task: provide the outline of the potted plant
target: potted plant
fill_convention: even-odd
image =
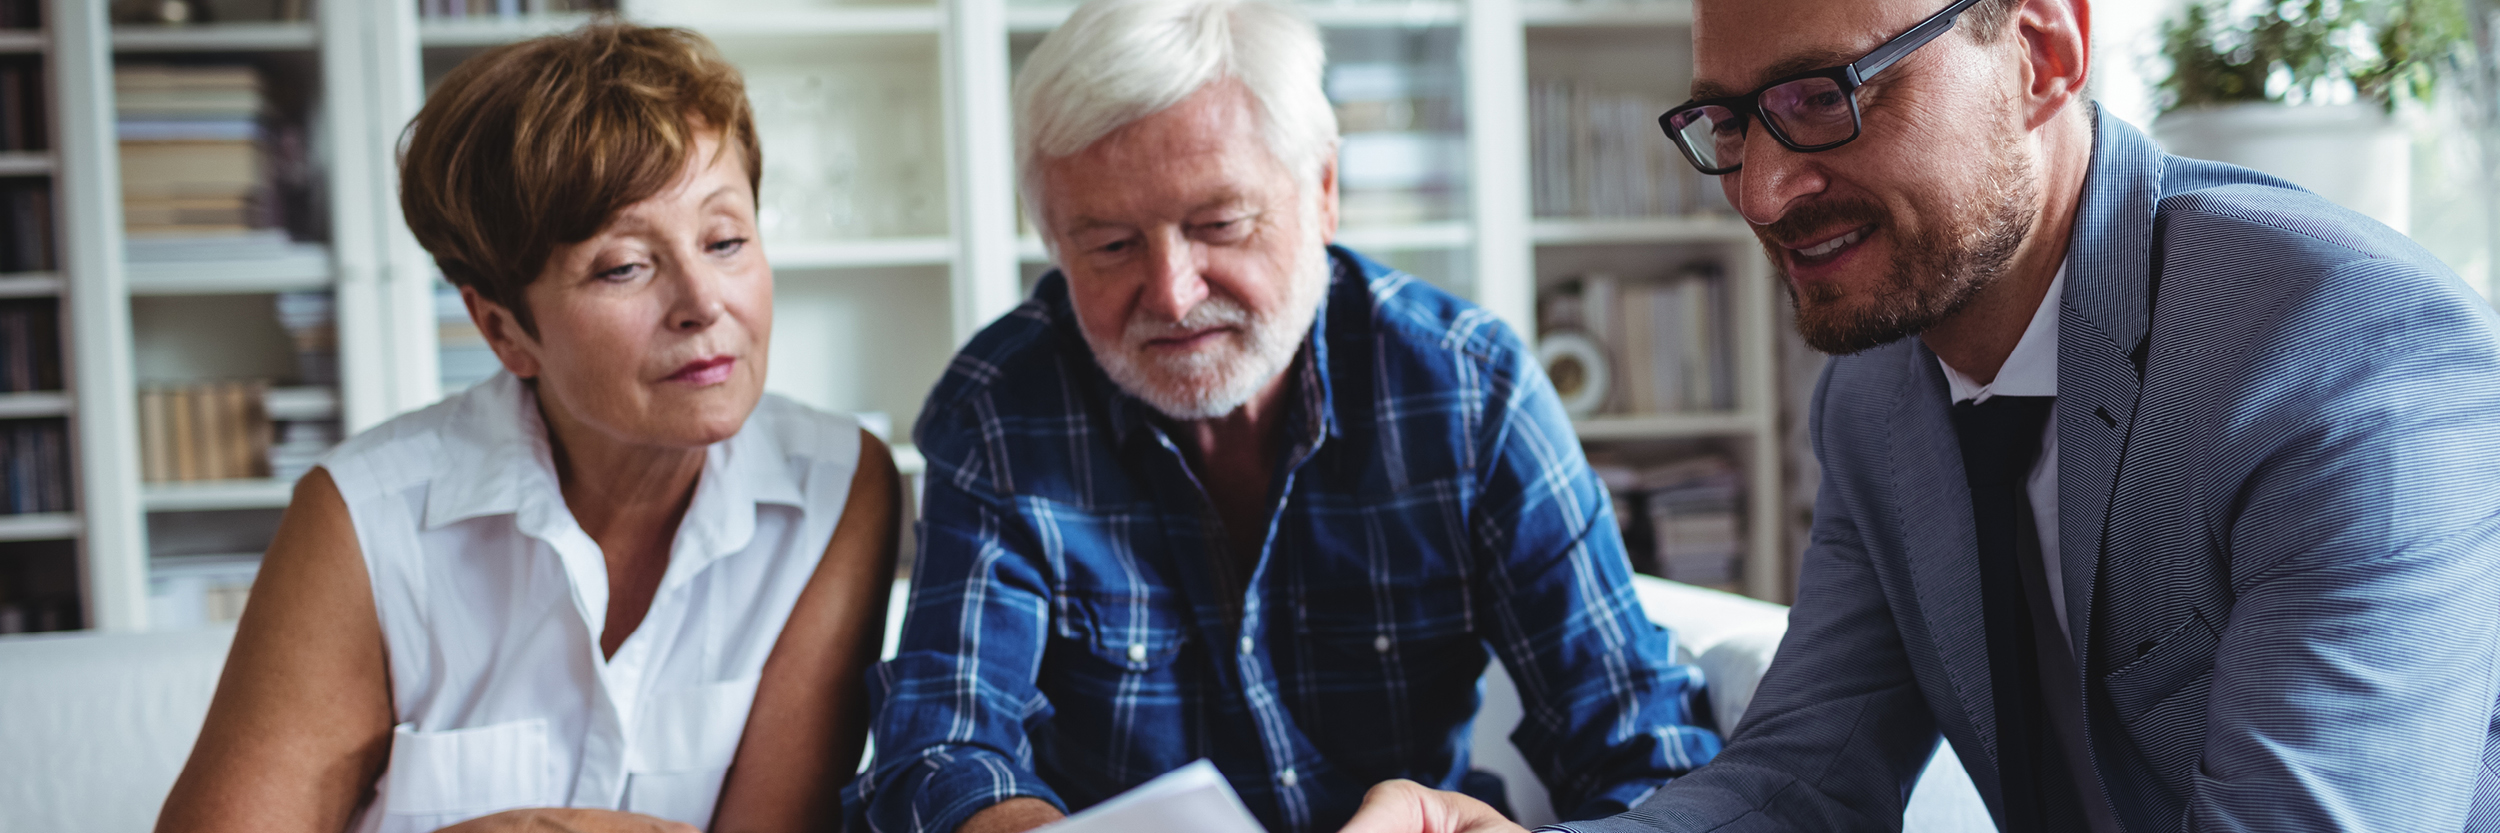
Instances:
[[[2158,86],[2162,114],[2155,124],[2155,137],[2172,153],[2233,163],[2283,177],[2403,231],[2409,223],[2410,139],[2392,116],[2401,103],[2428,100],[2442,72],[2457,66],[2467,40],[2462,0],[2192,0],[2180,17],[2162,26],[2163,50],[2172,71]],[[2234,18],[2233,10],[2253,7],[2255,12]]]

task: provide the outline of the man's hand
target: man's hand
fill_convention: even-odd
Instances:
[[[1524,829],[1482,802],[1459,793],[1434,790],[1402,778],[1381,783],[1369,790],[1360,808],[1340,833],[1525,833]]]
[[[1062,819],[1064,815],[1054,805],[1040,799],[1029,797],[1015,797],[977,812],[958,827],[956,833],[1021,833]]]
[[[502,812],[474,819],[443,829],[437,833],[701,833],[695,826],[640,814],[599,809],[567,808],[529,808]]]

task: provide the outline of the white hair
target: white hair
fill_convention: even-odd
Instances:
[[[1337,120],[1321,86],[1325,56],[1318,30],[1295,9],[1262,0],[1093,0],[1082,5],[1032,53],[1012,86],[1021,197],[1030,218],[1051,238],[1041,206],[1041,163],[1076,154],[1122,127],[1182,102],[1209,84],[1229,79],[1242,83],[1254,98],[1261,135],[1271,154],[1309,187],[1334,153],[1338,138]]]

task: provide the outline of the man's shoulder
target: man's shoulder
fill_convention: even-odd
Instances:
[[[2378,221],[2312,193],[2277,181],[2221,181],[2163,193],[2157,204],[2155,223],[2167,259],[2195,262],[2217,258],[2254,258],[2330,269],[2353,260],[2378,259],[2412,264],[2429,271],[2446,271],[2436,258],[2408,237]],[[2195,160],[2175,159],[2183,167],[2221,166]]]
[[[1333,246],[1331,251],[1353,267],[1357,286],[1341,286],[1330,300],[1331,347],[1344,344],[1351,337],[1368,341],[1367,347],[1385,352],[1384,358],[1429,361],[1448,368],[1454,359],[1472,370],[1506,375],[1512,372],[1526,351],[1520,336],[1489,311],[1413,275],[1382,264],[1343,246]],[[1350,290],[1358,291],[1361,304],[1349,310]]]
[[[1071,308],[1067,305],[1064,279],[1055,271],[1045,276],[1026,300],[983,328],[952,356],[921,410],[915,437],[983,413],[993,418],[1006,415],[999,412],[1028,406],[1057,408],[1068,400],[1066,369],[1072,357],[1090,362],[1090,355],[1069,355],[1087,350],[1079,340],[1071,337]]]

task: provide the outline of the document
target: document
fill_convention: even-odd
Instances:
[[[1212,762],[1202,759],[1157,778],[1062,821],[1038,829],[1035,833],[1167,833],[1184,830],[1193,833],[1265,833]]]

